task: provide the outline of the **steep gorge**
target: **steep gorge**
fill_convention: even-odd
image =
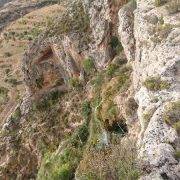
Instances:
[[[26,94],[19,103],[12,114],[6,120],[2,126],[0,137],[0,179],[65,179],[123,179],[133,179],[152,180],[171,179],[175,180],[180,178],[180,165],[179,161],[180,143],[179,135],[180,131],[180,79],[179,75],[180,49],[180,2],[176,0],[171,1],[143,0],[130,1],[124,0],[119,1],[109,0],[72,0],[62,2],[66,10],[53,20],[45,31],[33,41],[24,54],[22,60],[22,68],[26,90]]]

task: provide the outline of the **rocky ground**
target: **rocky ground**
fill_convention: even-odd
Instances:
[[[2,78],[2,86],[0,90],[2,112],[0,116],[1,120],[0,147],[0,179],[58,179],[62,180],[75,179],[81,180],[88,179],[157,180],[167,179],[178,180],[180,176],[180,98],[180,19],[180,0],[134,0],[130,1],[124,0],[115,1],[99,0],[70,0],[68,1],[60,1],[58,5],[52,5],[29,13],[5,28],[1,35],[1,52],[5,53],[0,57],[2,65],[6,68],[4,72],[0,69],[1,74],[6,73],[7,78],[17,77],[16,87],[8,88],[9,81]],[[19,58],[15,61],[15,53]]]

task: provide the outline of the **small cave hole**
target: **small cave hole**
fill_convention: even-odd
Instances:
[[[120,54],[123,50],[123,47],[121,43],[118,38],[119,37],[113,36],[112,36],[110,41],[110,45],[115,55],[116,55]]]
[[[169,179],[166,173],[164,171],[162,174],[161,172],[161,176],[164,180],[168,180]]]
[[[106,120],[105,125],[105,126],[108,132],[109,131],[111,133],[119,134],[124,135],[128,133],[128,129],[127,125],[124,120],[117,122],[113,122],[110,126],[109,121],[110,120]]]

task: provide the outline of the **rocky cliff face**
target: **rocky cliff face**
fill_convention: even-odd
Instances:
[[[179,159],[180,141],[179,137],[180,133],[180,99],[180,65],[180,13],[179,9],[180,5],[178,0],[169,1],[145,0],[128,1],[94,0],[86,0],[80,1],[65,1],[66,11],[57,17],[51,25],[30,46],[23,56],[22,69],[27,90],[27,94],[4,123],[1,132],[0,157],[0,178],[5,179],[74,179],[140,179],[144,180],[157,179],[171,179],[175,180],[180,178],[180,166]]]
[[[143,1],[137,1],[137,7],[135,11],[130,11],[131,5],[130,3],[121,9],[119,12],[120,23],[119,32],[126,53],[129,60],[132,60],[133,68],[133,82],[135,90],[135,98],[139,105],[138,112],[138,118],[141,125],[141,131],[138,138],[139,148],[139,158],[147,164],[151,170],[151,175],[141,179],[160,179],[165,176],[171,179],[179,179],[179,164],[174,155],[175,151],[179,149],[179,142],[178,129],[171,127],[165,120],[166,112],[169,106],[173,104],[179,104],[180,89],[179,88],[179,51],[180,45],[178,40],[180,36],[179,25],[180,14],[178,12],[170,13],[172,6],[178,6],[179,1],[170,2],[167,4],[156,4],[157,1],[151,1],[145,0]],[[170,121],[173,121],[172,116]],[[177,119],[175,120],[179,123]]]

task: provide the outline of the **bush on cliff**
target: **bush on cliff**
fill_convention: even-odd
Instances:
[[[146,79],[143,84],[144,84],[145,87],[149,90],[154,91],[158,91],[170,88],[170,83],[169,85],[168,81],[163,80],[159,77],[150,77]]]

